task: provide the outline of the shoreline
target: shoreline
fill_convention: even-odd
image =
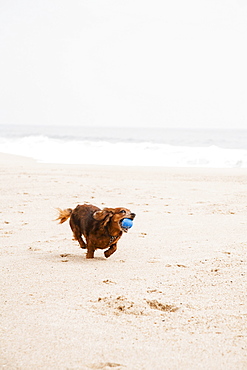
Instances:
[[[128,167],[43,164],[31,159],[0,153],[1,171],[1,237],[3,241],[1,249],[1,266],[2,274],[1,309],[2,325],[0,367],[8,369],[107,369],[113,367],[120,369],[243,369],[247,366],[246,283],[247,169],[170,168],[156,167]],[[60,225],[53,221],[56,216],[55,208],[73,207],[88,201],[102,208],[124,206],[137,214],[133,228],[121,238],[118,250],[108,259],[104,259],[103,251],[97,250],[93,260],[86,260],[85,254],[72,239],[72,234],[68,223]]]
[[[89,169],[106,168],[116,170],[121,169],[129,171],[137,171],[135,170],[146,171],[168,172],[189,173],[189,172],[201,174],[204,173],[202,172],[215,174],[216,172],[222,175],[231,175],[231,171],[239,175],[243,175],[247,174],[247,168],[233,167],[234,168],[212,167],[183,167],[161,166],[140,166],[132,165],[134,166],[124,165],[96,164],[80,164],[58,163],[53,163],[41,162],[33,158],[20,155],[6,153],[0,152],[0,166],[5,166],[6,162],[8,165],[15,166],[16,163],[22,164],[23,166],[32,165],[54,167],[60,168],[61,167],[73,167]]]

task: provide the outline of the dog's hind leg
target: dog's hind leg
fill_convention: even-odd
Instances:
[[[87,247],[86,243],[83,240],[81,236],[80,230],[79,230],[78,226],[74,225],[71,225],[72,233],[73,231],[74,240],[77,240],[78,241],[80,246],[82,249],[86,249]]]
[[[90,244],[90,241],[88,241],[87,246],[87,250],[86,257],[87,259],[92,258],[94,258],[95,247],[94,246],[91,242]]]
[[[117,249],[117,244],[113,244],[109,249],[104,252],[105,257],[107,258],[111,256]]]
[[[85,242],[83,240],[81,236],[80,236],[77,238],[75,239],[78,240],[80,247],[80,248],[85,249],[87,248],[87,246]]]

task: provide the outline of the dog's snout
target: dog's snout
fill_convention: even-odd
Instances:
[[[134,219],[136,215],[135,213],[131,213],[131,218]]]

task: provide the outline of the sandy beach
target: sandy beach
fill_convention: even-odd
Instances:
[[[165,369],[247,369],[247,301],[246,297],[247,201],[247,170],[235,169],[147,168],[42,164],[26,158],[0,154],[1,209],[0,214],[1,249],[1,341],[0,368],[28,370],[45,369],[113,369],[120,370]],[[86,202],[102,207],[127,207],[137,215],[132,229],[120,239],[118,250],[109,259],[105,258],[102,250],[97,250],[94,259],[85,259],[85,253],[73,239],[68,222],[59,226],[54,220],[57,216],[56,208],[71,208]]]

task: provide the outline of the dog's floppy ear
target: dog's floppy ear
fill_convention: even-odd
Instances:
[[[94,212],[93,217],[94,219],[98,221],[103,221],[104,219],[103,226],[104,226],[109,222],[114,213],[114,209],[110,208],[105,208],[101,211],[98,211]]]

